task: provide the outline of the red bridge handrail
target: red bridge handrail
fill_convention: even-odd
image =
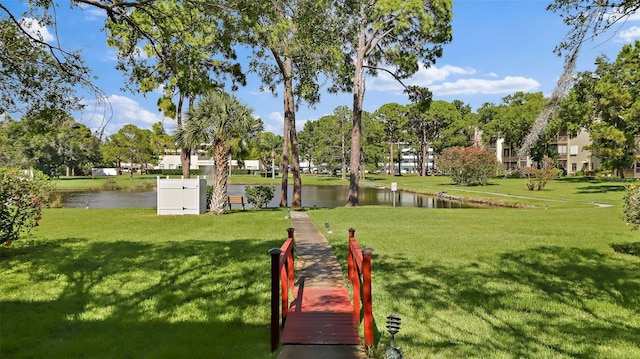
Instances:
[[[348,272],[348,280],[351,280],[353,291],[353,313],[356,326],[360,325],[360,306],[362,302],[365,346],[370,349],[374,344],[371,281],[371,256],[374,250],[370,248],[361,249],[355,238],[355,229],[349,228],[349,235]]]
[[[294,283],[294,257],[293,253],[294,245],[294,228],[287,228],[288,237],[280,248],[273,248],[268,252],[271,256],[271,352],[275,351],[279,345],[281,325],[284,325],[289,309],[289,293],[293,291]],[[281,316],[282,322],[279,321]]]

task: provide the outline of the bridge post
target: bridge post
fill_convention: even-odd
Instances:
[[[275,351],[279,345],[280,337],[279,310],[280,305],[279,301],[280,295],[279,296],[280,284],[280,270],[279,266],[281,250],[278,248],[273,248],[268,251],[271,257],[271,335],[271,352]]]
[[[288,286],[288,290],[293,289],[295,280],[294,273],[294,267],[295,269],[294,260],[295,240],[294,239],[294,228],[290,226],[287,230],[288,234],[288,238],[290,238],[294,243],[291,244],[292,248],[287,258],[288,264],[288,280],[289,278]]]
[[[353,228],[349,228],[349,233],[348,246],[349,250],[348,261],[348,268],[347,279],[351,281],[354,276],[357,276],[357,270],[355,269],[355,265],[353,256],[351,254],[351,245],[352,241],[355,241],[355,231],[357,231]]]
[[[365,248],[362,250],[363,258],[362,264],[363,280],[363,299],[364,325],[363,329],[364,329],[365,344],[367,348],[373,347],[374,343],[373,317],[372,310],[371,274],[371,257],[373,252],[373,248]]]

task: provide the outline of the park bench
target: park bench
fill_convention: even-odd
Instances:
[[[242,210],[245,210],[245,201],[244,196],[228,196],[228,204],[230,211],[231,209],[232,204],[237,204],[242,206]]]

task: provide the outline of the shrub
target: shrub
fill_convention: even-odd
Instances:
[[[211,185],[207,185],[206,188],[206,209],[209,210],[210,210],[212,198],[213,198],[213,186]]]
[[[559,178],[562,170],[556,168],[551,158],[544,156],[541,168],[531,167],[527,167],[522,170],[522,175],[527,179],[526,183],[527,187],[530,191],[536,190],[539,191],[543,190],[548,182],[555,179]]]
[[[245,191],[246,199],[249,204],[252,204],[254,209],[263,208],[274,198],[275,188],[271,186],[245,186]]]
[[[14,168],[6,168],[2,167],[0,170],[0,244],[8,246],[14,241],[18,240],[20,236],[27,233],[33,228],[37,226],[41,216],[41,208],[46,205],[53,186],[46,175],[39,171],[35,170],[31,170],[27,171]]]
[[[253,170],[245,169],[232,169],[231,171],[231,175],[249,175],[253,173]]]
[[[623,199],[624,201],[623,205],[625,217],[627,224],[632,226],[632,230],[637,230],[640,226],[640,186],[634,183],[629,184],[631,185],[626,186],[625,194]]]
[[[181,176],[182,174],[182,169],[149,169],[145,172],[150,175],[173,176]],[[193,176],[204,175],[205,173],[199,169],[190,169],[190,176],[195,177]]]
[[[501,165],[497,159],[494,152],[473,147],[454,147],[443,150],[436,163],[437,168],[450,176],[454,184],[467,185],[483,185],[487,184],[489,180],[497,175],[501,169]]]

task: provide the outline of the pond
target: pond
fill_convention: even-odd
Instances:
[[[153,190],[120,190],[118,191],[80,191],[60,192],[62,199],[62,207],[67,208],[117,208],[142,207],[157,207],[157,193]],[[302,207],[340,207],[345,205],[348,192],[348,186],[317,186],[303,185],[302,192]],[[425,195],[399,191],[395,193],[395,206],[402,207],[447,208],[466,208],[473,207],[457,201],[450,201]],[[360,205],[393,206],[393,192],[388,188],[380,188],[360,187]],[[230,185],[228,189],[228,195],[244,195],[244,185]],[[280,186],[275,186],[275,198],[267,205],[271,207],[277,207],[280,199]],[[292,197],[292,186],[289,186],[288,194],[289,202]]]

